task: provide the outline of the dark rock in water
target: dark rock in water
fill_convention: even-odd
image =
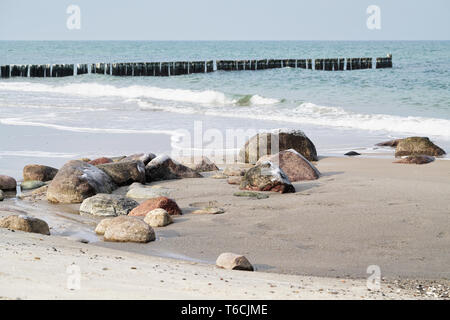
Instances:
[[[60,169],[55,177],[50,184],[47,191],[47,200],[54,203],[80,203],[85,199],[99,193],[110,193],[117,187],[109,176],[105,172],[94,166],[79,160],[72,160],[67,163]]]
[[[4,175],[0,175],[0,190],[16,190],[17,183],[15,179],[9,176]]]
[[[249,191],[240,191],[236,192],[232,195],[239,197],[246,197],[260,199],[265,199],[269,198],[269,195],[267,194],[255,192]]]
[[[439,147],[432,142],[426,137],[408,137],[410,138],[401,139],[397,145],[395,152],[395,156],[397,157],[413,155],[418,155],[441,156],[446,154],[444,150]]]
[[[146,168],[146,176],[147,182],[162,180],[166,180],[182,178],[202,178],[202,175],[195,171],[173,160],[169,157],[165,155],[161,155],[150,161]]]
[[[169,198],[165,197],[159,197],[157,198],[149,199],[143,202],[137,207],[132,210],[129,214],[129,216],[145,216],[151,211],[155,209],[160,208],[165,210],[171,215],[181,215],[182,213],[180,209],[175,201]]]
[[[142,153],[138,154],[134,154],[126,157],[120,160],[121,161],[141,161],[146,165],[152,160],[157,157],[156,156],[156,155],[152,153]]]
[[[252,168],[248,170],[244,176],[240,185],[240,189],[244,190],[263,191],[270,191],[284,193],[294,193],[295,189],[282,169],[275,165],[269,161],[259,164]]]
[[[247,163],[255,163],[260,157],[277,153],[284,150],[293,149],[305,157],[308,161],[317,161],[318,159],[316,149],[311,140],[301,131],[297,130],[285,131],[278,130],[270,133],[264,133],[258,134],[249,139],[239,153],[239,161]]]
[[[114,162],[113,161],[112,159],[106,157],[102,157],[100,158],[95,159],[87,162],[90,164],[95,165],[110,163]]]
[[[21,183],[21,189],[24,190],[30,190],[39,188],[45,185],[45,183],[41,181],[33,180],[29,180]]]
[[[344,154],[347,156],[356,156],[361,155],[360,153],[353,151],[351,151]]]
[[[49,181],[53,179],[57,173],[58,169],[44,165],[32,164],[33,165],[28,165],[24,167],[23,172],[24,181],[32,180],[43,181]]]
[[[394,139],[396,140],[392,140],[383,142],[376,144],[376,146],[381,146],[392,147],[396,147],[401,139]]]
[[[320,177],[320,173],[314,165],[310,163],[307,159],[293,149],[282,151],[275,155],[262,157],[258,160],[257,164],[263,163],[265,161],[269,161],[276,165],[278,165],[287,176],[290,182],[308,180],[315,180]]]
[[[435,159],[434,157],[425,155],[415,155],[413,156],[409,156],[399,160],[398,160],[393,163],[408,164],[426,164],[434,161]]]
[[[0,228],[4,228],[21,231],[35,233],[39,233],[45,235],[50,235],[49,227],[47,223],[43,220],[23,215],[11,215],[0,219]]]
[[[110,194],[98,194],[94,196],[86,199],[82,203],[80,207],[80,214],[89,214],[97,216],[112,216],[127,215],[133,209],[140,204],[136,201],[123,196]]]
[[[145,166],[142,161],[123,161],[117,162],[97,165],[97,167],[109,175],[114,182],[115,183],[120,186],[129,185],[134,182],[145,183],[146,179],[145,174]]]

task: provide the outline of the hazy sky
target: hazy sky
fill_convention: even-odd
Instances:
[[[107,0],[0,0],[0,40],[197,40],[429,40],[450,40],[450,0],[287,0]],[[369,30],[366,25],[367,16],[366,10],[369,5],[378,5],[381,10],[381,30]],[[65,24],[69,16],[66,12],[68,6],[74,4],[81,8],[81,30],[69,30]]]

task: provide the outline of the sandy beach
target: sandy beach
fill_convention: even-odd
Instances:
[[[0,217],[15,213],[28,214],[47,221],[52,235],[46,236],[1,230],[1,296],[7,298],[228,298],[231,291],[234,298],[291,299],[430,298],[444,297],[449,286],[450,270],[450,255],[447,249],[450,243],[449,225],[450,162],[442,159],[426,165],[394,164],[392,159],[346,158],[320,158],[316,165],[323,175],[318,180],[293,183],[297,192],[291,194],[267,193],[269,198],[260,200],[233,196],[239,186],[227,184],[226,179],[215,179],[207,172],[202,179],[179,179],[149,183],[167,189],[183,211],[183,216],[174,217],[175,224],[155,229],[156,241],[145,244],[105,242],[93,231],[100,218],[77,215],[79,205],[51,205],[42,200],[8,198],[0,204]],[[219,270],[213,264],[221,252],[236,252],[245,255],[255,267],[255,273]],[[67,291],[65,267],[73,263],[80,265],[85,281],[80,291]],[[383,282],[380,291],[369,291],[366,286],[367,268],[371,265],[379,265]],[[198,215],[190,212],[213,201],[226,212],[216,215]],[[424,287],[436,288],[431,291],[417,290],[419,282]],[[113,192],[124,195],[128,187],[121,187]]]

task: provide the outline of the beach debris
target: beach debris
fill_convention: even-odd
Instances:
[[[159,186],[146,186],[140,183],[132,183],[134,184],[130,185],[127,193],[126,196],[133,199],[145,199],[156,198],[162,196],[170,197],[171,189]]]
[[[346,156],[357,156],[361,155],[361,154],[355,151],[350,151],[344,154]]]
[[[265,199],[269,198],[269,195],[267,194],[255,192],[249,191],[240,191],[236,192],[232,195],[239,197],[248,197],[258,199]]]
[[[225,212],[225,210],[221,208],[215,207],[204,207],[206,208],[196,210],[191,213],[194,214],[221,214]]]
[[[21,231],[33,233],[37,233],[45,235],[50,235],[49,227],[47,223],[40,219],[31,217],[24,215],[11,215],[0,219],[0,228],[4,228]]]
[[[81,215],[88,214],[98,216],[112,216],[127,215],[133,209],[139,205],[139,203],[132,199],[123,196],[110,194],[98,194],[84,200],[81,205],[79,210]]]
[[[430,141],[428,137],[407,137],[409,138],[401,139],[398,143],[396,147],[395,153],[395,157],[416,155],[441,156],[447,154],[444,150],[436,145]]]
[[[320,177],[320,173],[315,166],[304,157],[296,151],[292,149],[282,151],[275,155],[265,156],[266,160],[258,159],[257,165],[267,161],[279,166],[286,175],[291,182],[297,181],[310,180],[315,180]]]
[[[43,165],[33,164],[29,165],[28,165],[23,168],[23,175],[24,181],[34,180],[41,181],[48,181],[53,180],[58,171],[58,169],[51,167]]]
[[[152,227],[163,227],[172,223],[173,223],[173,219],[172,218],[167,211],[161,208],[158,208],[151,211],[145,216],[144,221]]]
[[[391,140],[383,142],[376,144],[376,146],[391,147],[396,147],[401,139],[393,139],[395,140]]]
[[[110,176],[115,183],[120,186],[129,185],[134,182],[146,183],[145,170],[145,166],[143,162],[139,160],[140,161],[124,161],[102,164],[95,166],[100,169]]]
[[[25,181],[21,182],[21,189],[24,190],[30,190],[39,188],[45,185],[45,183],[41,181],[35,180],[27,180],[29,181]]]
[[[176,179],[183,178],[202,178],[202,175],[188,167],[173,160],[167,155],[160,155],[148,163],[146,167],[146,174],[147,182]]]
[[[142,220],[138,218],[126,216],[119,216],[114,218],[107,218],[102,220],[94,231],[98,234],[103,234],[105,241],[123,242],[133,242],[146,243],[155,240],[155,234],[153,228]]]
[[[394,163],[405,164],[426,164],[434,161],[435,159],[434,157],[425,155],[416,155],[412,156],[408,156],[403,158],[399,160],[394,161]]]
[[[281,151],[293,149],[305,157],[308,161],[317,161],[318,159],[316,149],[312,141],[300,130],[288,130],[278,129],[271,132],[257,134],[249,139],[239,153],[239,161],[254,164],[261,156],[275,154]]]
[[[73,160],[66,163],[58,172],[48,187],[47,196],[47,201],[55,203],[80,203],[85,199],[90,197],[98,193],[110,193],[117,187],[109,176],[105,172],[94,166],[79,160]]]
[[[127,161],[141,161],[146,165],[152,160],[156,157],[156,155],[152,153],[138,153],[140,154],[136,154],[130,155],[119,160],[120,162]]]
[[[257,165],[254,167],[248,170],[242,179],[240,186],[240,190],[265,191],[270,191],[284,193],[294,193],[295,189],[282,169],[271,162],[267,161]]]
[[[241,181],[242,181],[242,177],[240,176],[232,176],[227,179],[227,183],[233,185],[240,185]]]
[[[218,171],[219,169],[214,162],[212,162],[209,158],[205,156],[200,156],[202,157],[188,157],[182,158],[181,157],[180,162],[186,166],[198,172],[203,172]]]
[[[182,213],[180,209],[175,201],[169,198],[163,196],[157,198],[149,199],[143,202],[137,207],[132,210],[129,214],[129,216],[145,216],[151,211],[158,208],[161,208],[167,211],[171,215],[181,215]]]
[[[9,176],[4,175],[0,175],[0,190],[16,190],[17,183],[15,179]]]
[[[90,164],[95,165],[110,163],[114,162],[113,161],[112,159],[106,157],[102,157],[100,158],[95,159],[87,162]]]
[[[216,266],[220,268],[231,270],[233,270],[254,271],[254,269],[252,265],[245,256],[233,253],[224,253],[220,254],[216,261]]]

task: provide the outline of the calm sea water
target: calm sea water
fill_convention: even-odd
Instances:
[[[160,143],[160,135],[169,137],[178,129],[193,130],[194,121],[202,120],[203,129],[253,128],[257,129],[290,128],[303,129],[316,144],[320,154],[340,154],[350,148],[371,151],[374,143],[381,140],[412,135],[428,136],[449,151],[450,147],[450,41],[414,42],[312,42],[295,41],[277,42],[181,42],[89,41],[85,42],[45,41],[0,41],[0,64],[29,64],[174,61],[230,59],[288,58],[379,57],[392,53],[394,68],[390,69],[331,72],[286,68],[260,71],[221,72],[172,77],[117,77],[97,75],[86,75],[62,78],[20,78],[0,79],[0,133],[6,138],[0,153],[0,167],[9,172],[16,170],[14,157],[68,157],[84,155],[94,156],[108,151],[94,145],[99,135],[130,135],[129,144],[124,137],[112,139],[118,143],[109,145],[111,154],[118,154],[136,149],[134,135],[145,137],[146,148],[158,152],[169,151]],[[56,141],[55,135],[64,136],[65,143]],[[103,145],[108,138],[101,137]]]

